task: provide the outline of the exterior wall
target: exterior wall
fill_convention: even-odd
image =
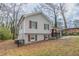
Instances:
[[[38,35],[37,37],[37,41],[44,40],[44,35]]]
[[[28,35],[25,34],[24,36],[25,44],[29,43],[28,40]]]
[[[44,40],[44,35],[42,34],[37,35],[37,41],[28,41],[28,34],[25,34],[23,38],[22,39],[26,40],[25,41],[25,44],[32,43],[30,42],[35,42]],[[48,40],[47,38],[46,40]],[[30,35],[31,35],[31,34],[30,33]],[[21,39],[22,38],[20,38],[20,39]]]
[[[20,32],[23,33],[21,32],[26,33],[46,33],[50,34],[51,32],[50,33],[51,30],[44,30],[44,24],[49,24],[49,29],[51,28],[50,22],[48,21],[47,20],[43,15],[39,14],[40,15],[29,16],[31,17],[26,17],[22,24],[23,24],[24,27],[22,31]],[[37,21],[37,29],[30,29],[29,27],[29,23],[30,19],[32,21]]]
[[[25,44],[30,43],[28,40],[28,34],[37,34],[37,41],[45,40],[44,39],[44,34],[51,34],[51,25],[49,21],[48,22],[47,18],[44,18],[46,17],[41,14],[37,14],[39,15],[33,15],[29,17],[27,17],[23,20],[25,21],[21,21],[23,22],[21,23],[19,29],[19,34],[18,39],[24,39],[25,40]],[[29,26],[29,21],[36,21],[37,23],[37,29],[30,29]],[[44,30],[44,24],[49,24],[49,30]],[[20,29],[21,25],[22,27],[22,29]]]
[[[24,34],[25,28],[25,21],[24,21],[20,24],[19,29],[19,34]],[[22,30],[21,28],[22,25]]]

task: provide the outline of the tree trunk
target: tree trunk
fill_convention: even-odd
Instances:
[[[55,14],[55,28],[57,28],[57,16]]]
[[[65,29],[67,28],[67,24],[66,19],[64,15],[64,13],[62,13],[62,16],[64,21]]]

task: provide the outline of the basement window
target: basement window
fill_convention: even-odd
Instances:
[[[37,35],[30,35],[31,42],[32,40],[35,41],[37,40]]]
[[[37,22],[35,21],[30,21],[29,23],[29,27],[35,29],[37,29]]]

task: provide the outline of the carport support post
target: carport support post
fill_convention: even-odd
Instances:
[[[60,30],[60,38],[62,35],[62,30]]]

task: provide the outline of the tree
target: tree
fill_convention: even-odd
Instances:
[[[75,20],[73,21],[74,25],[75,28],[79,28],[79,20]]]
[[[64,22],[65,28],[67,28],[66,16],[65,15],[66,10],[65,5],[64,3],[60,3],[59,6],[61,15],[62,15]]]
[[[58,11],[58,5],[56,4],[47,3],[43,4],[39,4],[43,7],[40,8],[48,9],[49,11],[48,10],[50,17],[53,16],[54,20],[55,20],[54,25],[54,27],[57,27],[57,23]],[[50,14],[50,10],[52,13],[52,14],[51,16]]]
[[[11,27],[11,31],[13,34],[13,38],[14,40],[17,36],[18,34],[18,30],[17,23],[18,25],[18,20],[20,17],[20,13],[22,12],[22,8],[20,7],[24,4],[11,4],[11,9],[12,7],[11,12],[11,16],[10,14],[11,22],[10,20]]]
[[[2,6],[4,6],[1,2],[0,4],[0,26],[3,26],[4,22],[3,24],[5,13],[3,10],[5,8]]]
[[[1,5],[0,3],[0,8],[1,12],[4,12],[0,14],[2,14],[1,17],[2,18],[4,18],[1,20],[5,21],[5,23],[6,27],[10,29],[13,34],[13,40],[16,36],[17,37],[18,32],[18,28],[17,25],[21,15],[22,15],[23,9],[22,11],[23,8],[21,7],[25,4],[21,4],[11,3],[10,4],[2,3]],[[2,15],[3,15],[3,16],[2,17]]]

